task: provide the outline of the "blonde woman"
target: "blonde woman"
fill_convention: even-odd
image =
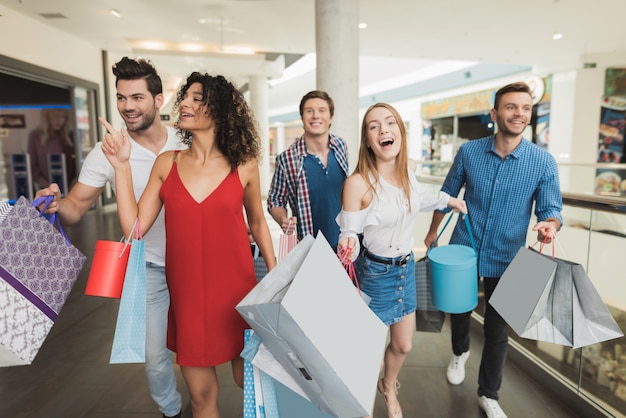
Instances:
[[[378,383],[378,390],[383,394],[389,418],[402,418],[402,410],[397,397],[400,385],[397,379],[402,365],[412,346],[412,338],[415,327],[416,296],[413,245],[413,229],[418,213],[449,207],[467,213],[465,202],[441,192],[437,195],[427,194],[425,188],[418,183],[408,167],[406,129],[396,109],[386,103],[379,103],[370,107],[365,113],[362,124],[359,157],[355,172],[345,181],[342,198],[342,210],[337,219],[341,230],[338,247],[340,252],[347,248],[355,262],[355,266],[361,290],[372,298],[369,306],[384,323],[390,327],[390,342],[385,351],[383,365],[383,376]],[[363,248],[359,249],[358,233],[363,235]]]
[[[40,127],[32,131],[29,136],[28,147],[28,153],[30,157],[31,170],[33,183],[37,189],[48,187],[50,184],[50,177],[48,159],[48,154],[61,154],[65,155],[65,165],[67,177],[67,183],[69,187],[75,181],[76,171],[75,154],[73,136],[71,125],[70,110],[62,108],[51,108],[42,110]],[[68,192],[65,189],[63,193]]]

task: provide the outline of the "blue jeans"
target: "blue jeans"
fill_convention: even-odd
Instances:
[[[167,416],[173,416],[181,412],[181,396],[176,387],[177,383],[172,364],[172,353],[166,346],[167,323],[170,298],[165,276],[165,268],[149,262],[146,265],[146,274],[147,278],[146,285],[146,300],[147,304],[146,317],[146,347],[145,370],[151,396],[158,405],[161,412]]]
[[[488,302],[500,278],[497,278],[483,278],[485,307],[483,328],[485,340],[480,364],[478,384],[478,396],[485,396],[489,398],[498,400],[498,391],[501,385],[504,366],[506,361],[508,344],[508,325]],[[451,331],[453,354],[459,355],[469,350],[470,346],[470,340],[469,333],[471,312],[460,314],[451,314]]]

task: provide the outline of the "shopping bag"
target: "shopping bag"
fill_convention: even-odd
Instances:
[[[518,252],[502,276],[491,297],[489,302],[518,335],[525,338],[564,345],[576,348],[624,336],[622,332],[607,308],[581,265],[577,263],[544,255],[530,248],[521,247]]]
[[[243,418],[280,418],[275,391],[274,380],[272,379],[251,363],[256,354],[260,343],[258,336],[254,334],[252,330],[245,330],[244,343],[244,349],[240,355],[244,360],[244,401]]]
[[[136,229],[136,238],[132,241],[120,303],[110,359],[110,364],[127,363],[141,363],[145,361],[146,313],[146,282],[145,247],[138,223]]]
[[[330,418],[331,416],[321,411],[314,406],[302,390],[277,360],[273,356],[257,335],[251,330],[246,330],[246,342],[241,355],[244,360],[244,418],[255,418],[263,416],[267,418],[293,417],[304,418]]]
[[[268,273],[268,269],[264,259],[261,255],[258,245],[252,243],[251,248],[253,259],[254,269],[257,282],[261,280]]]
[[[124,241],[124,236],[121,241],[97,240],[95,246],[94,253],[85,291],[85,295],[115,298],[119,299],[122,293],[123,285],[130,253],[130,237]]]
[[[367,416],[374,401],[377,380],[386,342],[387,328],[367,306],[355,290],[338,258],[322,234],[318,233],[317,238],[308,235],[235,307],[259,336],[268,349],[318,409],[336,417],[352,417]],[[359,349],[341,349],[347,347]]]
[[[450,244],[443,246],[435,246],[455,213],[452,212],[432,246],[428,249],[427,254],[432,287],[432,298],[434,306],[443,312],[454,313],[464,313],[472,310],[478,305],[478,257],[475,243],[469,220],[469,215],[460,212],[458,216],[464,220],[472,247],[455,244]]]
[[[277,257],[277,263],[284,259],[291,250],[296,247],[297,243],[298,243],[296,234],[295,229],[290,233],[289,233],[292,223],[290,219],[287,230],[287,233],[281,233],[279,239],[279,249]]]
[[[35,208],[45,201],[49,203],[51,199],[37,199],[31,204],[25,197],[20,197],[11,209],[3,205],[4,219],[0,224],[0,366],[20,365],[31,364],[57,318],[86,260],[85,256],[70,243],[62,229],[58,230],[51,222],[57,222],[57,217],[46,218]]]
[[[445,313],[437,309],[434,305],[432,299],[432,286],[428,261],[428,257],[424,257],[415,262],[415,273],[417,300],[416,319],[416,330],[423,332],[433,332],[437,333],[441,332],[442,327],[445,320]]]
[[[12,204],[8,201],[0,201],[0,223],[2,223],[8,214],[12,209]]]
[[[369,305],[371,298],[365,293],[361,291],[360,287],[356,273],[356,269],[353,262],[349,257],[349,249],[345,248],[340,252],[336,255],[340,258],[339,259],[347,273],[349,278],[356,288],[360,297],[364,300],[365,303]]]

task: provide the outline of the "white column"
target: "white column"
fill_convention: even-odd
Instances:
[[[317,89],[326,91],[333,99],[335,106],[335,112],[331,132],[343,138],[348,145],[351,172],[355,166],[357,161],[360,138],[359,103],[359,67],[358,0],[316,0],[316,50],[317,64],[316,75]]]
[[[277,123],[276,126],[276,139],[275,148],[274,150],[276,155],[278,155],[283,151],[286,149],[285,142],[285,127],[283,123]]]
[[[261,140],[262,156],[259,167],[260,175],[260,187],[262,196],[266,196],[269,189],[270,181],[269,144],[269,126],[268,109],[269,105],[267,77],[264,75],[253,75],[249,77],[250,99],[250,106],[258,123],[259,135]]]

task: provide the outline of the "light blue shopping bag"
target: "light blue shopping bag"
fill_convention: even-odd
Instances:
[[[283,418],[287,417],[310,418],[332,418],[332,416],[321,411],[307,399],[281,383],[252,364],[262,344],[261,339],[251,330],[245,330],[245,346],[240,356],[244,359],[244,405],[243,418]]]
[[[244,349],[241,354],[244,359],[244,403],[243,418],[280,418],[277,402],[275,390],[274,380],[254,366],[251,362],[260,344],[260,338],[250,330],[246,330],[244,338],[245,342]]]
[[[110,360],[110,364],[127,363],[145,363],[146,310],[146,281],[145,248],[144,241],[136,238],[132,243],[119,308],[116,327]]]

